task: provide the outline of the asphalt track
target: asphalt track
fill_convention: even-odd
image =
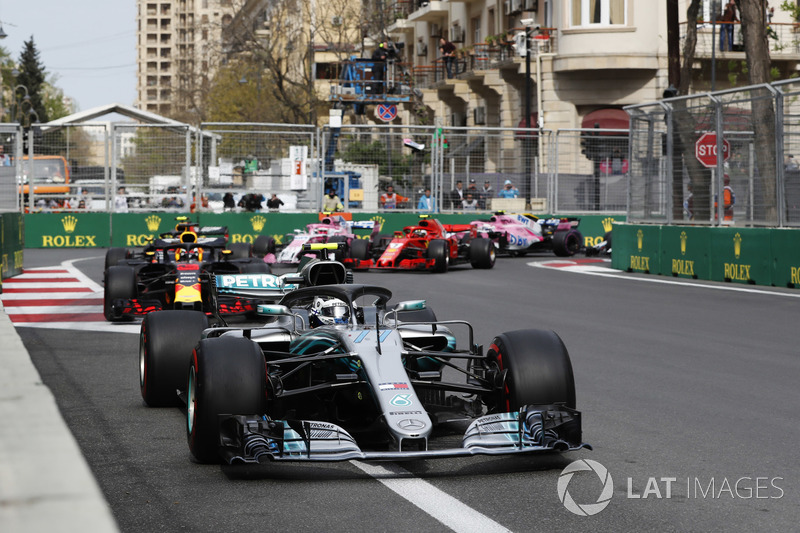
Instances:
[[[190,460],[184,433],[184,413],[176,409],[147,409],[138,392],[137,357],[138,335],[125,332],[92,332],[23,327],[17,329],[44,383],[51,389],[123,532],[286,530],[311,531],[646,531],[792,531],[800,520],[800,467],[797,460],[800,358],[796,330],[800,292],[608,272],[536,267],[551,255],[523,258],[500,258],[491,272],[458,267],[445,275],[376,273],[356,274],[356,282],[388,286],[398,299],[426,298],[441,319],[463,318],[474,323],[477,342],[486,343],[502,331],[531,327],[556,330],[569,348],[575,373],[579,407],[584,413],[584,438],[595,451],[520,458],[482,458],[367,464],[224,466],[197,465]],[[573,515],[560,501],[558,487],[561,470],[577,459],[598,461],[613,479],[613,496],[603,510],[592,516]],[[103,250],[25,251],[25,268],[58,265],[69,258],[96,257],[73,263],[92,279],[101,283]],[[588,471],[576,474],[568,484],[569,497],[580,504],[595,504],[604,485],[598,476]]]

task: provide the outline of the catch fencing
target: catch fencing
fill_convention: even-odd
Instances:
[[[630,117],[629,221],[646,223],[769,226],[799,226],[800,220],[800,81],[788,80],[782,82],[669,99],[625,108]]]

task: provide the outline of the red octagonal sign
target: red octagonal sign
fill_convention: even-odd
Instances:
[[[718,165],[717,150],[717,138],[716,133],[710,132],[706,132],[696,141],[696,157],[701,164],[708,168],[714,168]],[[723,162],[729,160],[731,149],[728,140],[722,139]]]

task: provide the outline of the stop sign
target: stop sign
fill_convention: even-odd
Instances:
[[[717,150],[717,138],[716,133],[710,132],[706,132],[696,141],[696,157],[701,164],[708,168],[714,168],[718,165]],[[730,143],[724,139],[722,141],[723,161],[727,161],[730,156]]]

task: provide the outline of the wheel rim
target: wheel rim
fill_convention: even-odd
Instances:
[[[145,344],[146,336],[143,330],[140,336],[139,359],[139,365],[140,385],[141,389],[145,387],[146,379],[146,348]]]
[[[187,396],[188,400],[187,404],[187,425],[189,433],[191,434],[193,430],[196,408],[196,400],[195,396],[196,386],[196,375],[194,367],[193,365],[190,369],[187,392]]]

